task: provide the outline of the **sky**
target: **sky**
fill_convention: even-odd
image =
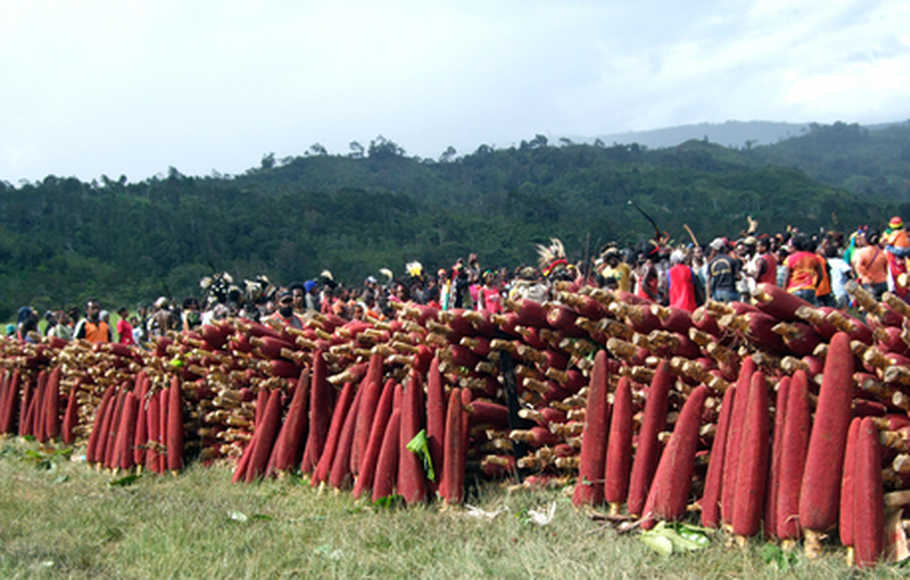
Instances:
[[[736,120],[869,124],[910,119],[910,3],[903,0],[723,0],[477,1],[268,1],[0,0],[0,180],[15,184],[55,175],[92,179],[125,175],[133,183],[175,167],[185,175],[236,174],[259,165],[263,155],[298,156],[317,142],[334,154],[347,154],[352,140],[367,146],[379,134],[403,147],[408,155],[436,158],[451,145],[463,156],[482,144],[506,148],[534,136],[592,136],[705,122]]]

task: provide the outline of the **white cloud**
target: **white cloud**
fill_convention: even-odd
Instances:
[[[264,152],[296,156],[317,140],[334,152],[345,152],[351,139],[365,144],[381,132],[414,154],[436,157],[448,144],[467,154],[483,143],[505,146],[537,133],[590,135],[681,124],[732,119],[873,122],[908,118],[910,4],[899,1],[722,1],[686,3],[646,2],[466,2],[441,6],[425,2],[190,2],[6,2],[0,6],[1,135],[0,179],[37,178],[53,173],[90,179],[104,173],[140,179],[174,165],[186,173],[238,172],[256,164]]]

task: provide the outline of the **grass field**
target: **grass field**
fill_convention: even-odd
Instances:
[[[129,485],[109,485],[118,477],[91,469],[74,455],[47,452],[34,443],[11,438],[0,442],[0,577],[253,578],[293,577],[574,578],[612,577],[629,578],[778,578],[849,577],[857,573],[844,566],[839,550],[811,563],[800,555],[768,561],[768,554],[782,554],[768,545],[754,541],[744,549],[727,547],[722,536],[715,536],[705,550],[662,557],[644,544],[637,533],[622,534],[574,509],[563,490],[507,493],[498,485],[484,486],[469,500],[472,505],[501,513],[491,520],[472,517],[463,509],[440,510],[437,505],[415,509],[379,508],[354,501],[349,493],[319,492],[293,477],[250,485],[231,485],[229,468],[194,466],[178,477],[142,476]],[[528,518],[529,511],[545,507],[555,501],[555,516],[549,524],[540,526]],[[907,577],[908,568],[880,565],[871,577]]]

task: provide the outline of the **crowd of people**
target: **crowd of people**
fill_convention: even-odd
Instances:
[[[95,298],[87,301],[83,312],[76,308],[45,312],[43,334],[57,338],[144,345],[171,330],[191,330],[214,320],[235,317],[303,328],[305,318],[315,312],[332,313],[346,319],[384,319],[393,315],[395,304],[411,301],[443,309],[463,308],[502,313],[504,298],[543,301],[555,298],[554,282],[561,281],[579,286],[585,284],[633,293],[661,304],[692,311],[709,298],[718,301],[748,301],[757,283],[775,284],[813,304],[844,308],[850,304],[845,285],[852,278],[879,299],[887,289],[906,299],[908,288],[907,260],[910,256],[910,238],[900,217],[893,217],[882,231],[866,225],[848,233],[833,231],[810,234],[791,228],[778,234],[755,234],[755,223],[735,239],[719,237],[704,246],[697,243],[693,235],[689,243],[672,243],[667,235],[632,248],[607,243],[594,258],[570,263],[560,240],[551,238],[549,245],[538,245],[538,266],[483,268],[476,254],[455,261],[451,267],[429,274],[418,261],[406,264],[406,275],[396,278],[387,268],[367,277],[360,286],[337,283],[329,270],[310,280],[277,286],[264,276],[236,283],[227,272],[207,277],[200,282],[201,295],[178,302],[164,296],[131,312],[125,307],[118,308],[116,326],[112,326],[109,314]],[[29,306],[19,308],[17,323],[8,325],[5,333],[22,341],[40,341],[39,314]]]

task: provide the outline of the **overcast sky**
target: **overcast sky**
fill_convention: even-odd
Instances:
[[[910,2],[899,0],[562,1],[359,2],[156,0],[68,1],[0,0],[0,181],[38,180],[49,174],[90,179],[105,175],[139,181],[173,166],[185,174],[240,173],[273,151],[277,158],[301,154],[317,141],[333,153],[347,153],[352,139],[364,145],[381,133],[413,155],[436,158],[449,144],[465,155],[483,143],[504,148],[536,134],[590,136],[694,123],[751,120],[877,123],[910,119]]]

